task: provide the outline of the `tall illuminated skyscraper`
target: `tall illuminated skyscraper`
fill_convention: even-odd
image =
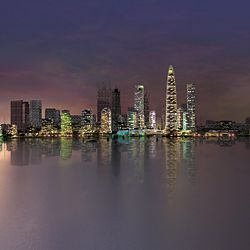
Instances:
[[[129,129],[134,129],[138,128],[138,112],[133,108],[135,107],[130,107],[128,108],[127,121],[127,125]]]
[[[173,134],[173,132],[177,130],[177,100],[176,83],[173,66],[171,65],[168,70],[167,82],[166,91],[166,102],[165,129],[167,133]]]
[[[191,83],[189,84],[187,84],[187,115],[188,113],[187,122],[187,129],[190,130],[194,131],[196,127],[196,123],[195,106],[195,100],[196,96],[195,91],[195,85]]]
[[[35,129],[41,129],[42,121],[42,104],[41,100],[32,100],[30,101],[29,110],[29,122],[31,127]]]
[[[69,112],[63,112],[62,110],[60,118],[61,120],[61,135],[65,136],[70,135],[71,135],[73,131],[72,130],[72,125],[71,116],[67,113]]]
[[[156,112],[154,111],[150,111],[149,114],[149,126],[147,126],[151,129],[156,129]]]
[[[101,132],[104,133],[111,133],[112,131],[112,126],[111,109],[109,108],[104,108],[101,113]]]
[[[135,85],[134,100],[134,108],[136,112],[137,110],[138,120],[138,128],[142,129],[143,128],[145,127],[144,107],[144,86],[142,85]]]

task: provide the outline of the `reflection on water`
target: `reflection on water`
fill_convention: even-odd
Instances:
[[[130,250],[200,249],[204,250],[219,249],[245,249],[250,244],[249,235],[250,225],[248,220],[250,208],[249,194],[250,186],[249,156],[250,142],[249,138],[240,138],[234,141],[213,139],[209,140],[186,138],[163,138],[149,137],[111,140],[101,139],[94,141],[85,141],[81,139],[64,138],[52,139],[23,139],[0,142],[0,249],[37,250],[81,249]]]
[[[174,186],[177,174],[176,169],[178,164],[182,163],[185,171],[188,178],[193,182],[195,178],[195,147],[199,144],[215,144],[223,147],[234,146],[236,141],[234,140],[199,140],[184,138],[172,138],[174,139],[163,138],[159,140],[154,137],[137,139],[139,138],[125,140],[122,139],[114,140],[101,139],[97,141],[84,141],[80,139],[65,138],[55,139],[27,139],[13,140],[6,142],[0,141],[0,151],[2,155],[5,150],[10,151],[10,161],[12,166],[25,166],[39,164],[42,162],[43,157],[59,157],[63,160],[67,160],[71,159],[73,151],[77,151],[81,152],[81,158],[83,162],[90,162],[96,159],[101,172],[115,164],[120,166],[122,154],[126,153],[129,161],[134,167],[135,174],[142,183],[144,178],[144,169],[147,164],[148,160],[152,160],[161,154],[164,159],[167,172],[167,178],[170,186]],[[250,148],[250,138],[242,138],[238,141],[245,143],[246,148]],[[120,172],[119,167],[114,172],[115,177]],[[7,147],[3,150],[3,145]]]

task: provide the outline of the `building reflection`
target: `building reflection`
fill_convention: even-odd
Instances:
[[[97,142],[86,142],[82,141],[80,145],[81,145],[81,158],[83,162],[91,162],[93,157],[93,154],[95,154],[97,149]]]
[[[197,171],[195,161],[196,163],[195,154],[196,141],[192,139],[185,139],[185,138],[181,140],[181,150],[182,156],[181,154],[182,165],[189,181],[194,184],[195,182],[196,177],[196,173]]]
[[[135,175],[139,182],[144,182],[144,171],[145,153],[145,143],[144,138],[139,138],[141,139],[134,138],[129,141],[128,148],[128,158],[130,162],[130,166],[131,165],[134,167],[134,171]]]
[[[175,191],[176,187],[177,171],[178,155],[180,155],[180,143],[177,138],[165,138],[162,142],[162,144],[164,148],[165,163],[166,173],[166,177],[167,191],[169,198],[172,198],[173,194]]]
[[[62,137],[61,139],[60,137],[60,156],[62,160],[67,160],[71,158],[72,156],[72,147],[73,145],[72,138],[67,138]]]
[[[11,165],[16,166],[25,166],[29,165],[30,161],[30,148],[29,141],[27,140],[14,140],[9,142],[8,141],[7,146],[10,150],[11,148]]]

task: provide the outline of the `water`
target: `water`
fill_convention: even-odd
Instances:
[[[80,140],[64,139],[49,139],[15,140],[5,143],[0,143],[0,249],[7,250],[63,250],[93,250],[177,250],[196,249],[209,250],[250,249],[250,139],[231,141],[180,139],[161,139],[157,141],[153,138],[112,141],[103,140],[85,143]]]

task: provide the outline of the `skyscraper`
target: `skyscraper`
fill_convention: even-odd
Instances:
[[[84,109],[82,112],[82,117],[81,124],[83,133],[84,132],[88,132],[93,130],[94,124],[95,123],[94,118],[93,112],[89,109]]]
[[[138,128],[142,129],[143,128],[145,127],[144,107],[144,86],[142,85],[135,85],[134,100],[134,108],[136,112],[137,110],[138,120]]]
[[[45,110],[45,119],[53,123],[53,125],[58,127],[59,125],[60,127],[60,111],[55,109],[56,108],[48,108],[46,109]]]
[[[138,125],[138,112],[136,111],[134,107],[129,107],[128,110],[127,121],[127,125],[129,129],[135,129],[139,127],[137,127]]]
[[[170,65],[168,72],[167,80],[166,93],[166,106],[165,125],[165,129],[167,133],[173,134],[173,132],[177,130],[177,99],[176,84],[174,70],[172,65]]]
[[[102,86],[98,88],[97,99],[97,122],[101,122],[101,113],[104,108],[110,108],[111,110],[112,97],[112,93],[111,89],[106,87],[107,86]]]
[[[41,100],[32,100],[30,101],[29,110],[29,122],[31,127],[35,129],[41,129],[42,121],[42,104]]]
[[[118,126],[119,120],[121,113],[120,95],[120,92],[117,88],[112,91],[112,107],[111,111],[112,115],[112,130],[114,131],[118,131]]]
[[[65,136],[66,135],[71,135],[73,131],[72,130],[72,123],[70,114],[66,111],[67,112],[63,112],[62,110],[60,118],[61,120],[61,134]]]
[[[112,131],[112,126],[111,109],[109,108],[104,108],[101,113],[101,132],[104,133],[111,133]]]
[[[17,130],[20,131],[25,132],[28,126],[29,122],[29,103],[22,100],[18,100],[16,101],[11,101],[11,124],[17,126]]]
[[[148,128],[152,129],[156,129],[156,112],[154,111],[150,111],[149,114],[149,123]]]
[[[149,96],[147,92],[145,92],[144,97],[144,113],[145,125],[148,129],[150,126],[150,118],[149,103]]]
[[[187,112],[188,116],[187,125],[187,129],[190,130],[194,131],[196,127],[196,123],[195,108],[195,96],[196,98],[195,91],[195,85],[191,83],[189,84],[187,84]]]

